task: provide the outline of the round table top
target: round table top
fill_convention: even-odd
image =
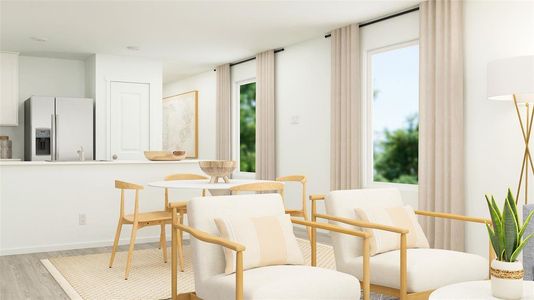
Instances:
[[[489,280],[484,281],[473,281],[454,284],[443,287],[436,290],[430,295],[429,300],[462,299],[499,299],[492,296],[491,288],[491,284]],[[523,288],[524,290],[522,299],[534,299],[534,281],[524,281]]]
[[[265,180],[245,179],[230,179],[229,183],[222,182],[216,183],[210,183],[209,180],[184,180],[164,181],[152,182],[147,185],[154,187],[174,189],[197,189],[220,190],[227,190],[234,186],[251,183],[260,182],[274,182],[272,181]]]

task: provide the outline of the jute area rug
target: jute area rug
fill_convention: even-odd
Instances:
[[[168,264],[163,262],[161,250],[155,248],[135,251],[133,257],[131,270],[128,280],[124,280],[124,274],[127,252],[117,252],[113,268],[108,268],[110,253],[44,259],[41,261],[71,299],[101,300],[110,299],[132,300],[137,299],[149,300],[156,299],[167,299],[171,297],[170,288],[171,275],[170,268],[170,248]],[[178,282],[179,292],[189,292],[194,290],[194,282],[191,258],[191,247],[187,244],[184,248],[185,270],[179,273]],[[335,269],[334,251],[330,245],[318,244],[317,249],[318,266],[324,268]],[[308,240],[299,239],[299,243],[309,266],[310,260],[310,249]]]

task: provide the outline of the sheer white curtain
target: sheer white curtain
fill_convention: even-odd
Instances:
[[[463,214],[465,210],[464,187],[464,133],[463,124],[464,120],[463,79],[463,14],[462,1],[450,0],[430,0],[421,3],[420,12],[420,110],[419,153],[419,208],[423,210]],[[463,251],[465,230],[462,222],[422,217],[421,220],[432,247]]]
[[[331,34],[331,190],[361,188],[361,143],[362,139],[361,128],[361,95],[359,29],[359,25],[351,25],[334,30]]]
[[[231,131],[232,133],[231,120],[231,80],[230,65],[226,64],[216,67],[216,124],[216,155],[218,160],[231,160],[232,158]]]
[[[275,133],[276,129],[275,122],[275,62],[274,51],[270,50],[256,55],[256,179],[274,180],[276,176],[276,144]]]

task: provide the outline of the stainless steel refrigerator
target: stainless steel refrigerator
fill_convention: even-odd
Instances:
[[[50,97],[38,96],[33,96],[25,101],[25,160],[30,161],[64,161],[93,160],[94,146],[94,104],[93,99],[85,98]]]

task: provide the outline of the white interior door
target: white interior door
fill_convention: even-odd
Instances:
[[[110,154],[111,158],[116,155],[119,160],[135,160],[144,158],[143,152],[149,150],[149,84],[120,82],[111,82],[110,87]]]

